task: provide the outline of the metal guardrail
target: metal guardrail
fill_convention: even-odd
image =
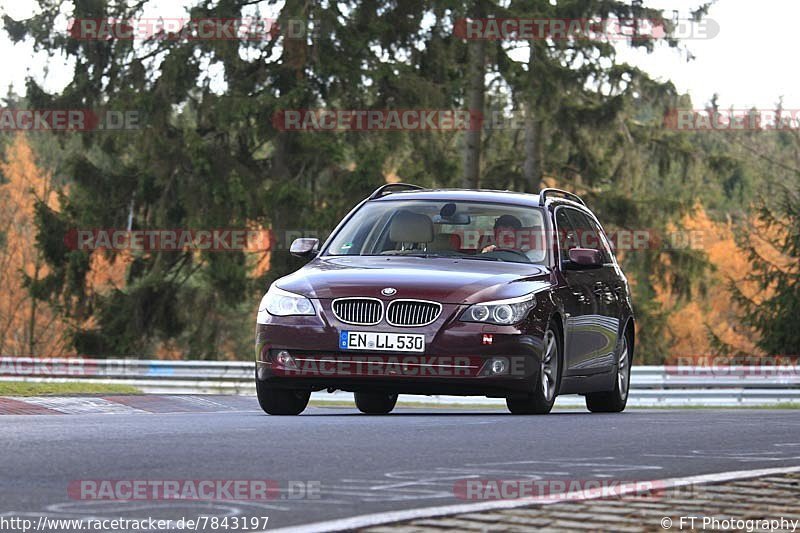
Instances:
[[[238,361],[175,361],[128,359],[45,359],[18,357],[0,357],[0,381],[42,381],[116,383],[130,385],[148,393],[187,393],[254,394],[254,363]],[[645,405],[735,405],[755,403],[800,403],[800,366],[766,366],[633,366],[631,380],[631,403]],[[488,399],[447,397],[450,403],[477,403]],[[421,396],[421,401],[429,402],[438,400]]]

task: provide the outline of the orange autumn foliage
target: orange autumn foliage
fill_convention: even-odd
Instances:
[[[251,278],[255,279],[265,274],[270,269],[271,249],[272,244],[269,235],[271,234],[270,230],[264,228],[262,225],[254,223],[248,223],[248,230],[256,232],[261,236],[252,242],[248,241],[245,251],[249,255],[248,262],[251,270],[250,274]]]
[[[0,286],[4,287],[0,301],[0,352],[4,355],[27,355],[50,356],[70,354],[70,350],[65,341],[66,326],[55,311],[43,302],[34,300],[24,284],[25,276],[35,280],[41,279],[48,274],[48,269],[36,247],[35,205],[39,200],[52,209],[58,209],[58,200],[52,186],[52,174],[38,167],[31,147],[24,136],[19,134],[6,149],[4,161],[0,161],[0,172],[4,176],[0,188],[0,231],[3,237],[3,245],[0,251]]]
[[[6,149],[0,168],[4,181],[0,185],[0,231],[4,237],[4,245],[0,251],[0,284],[3,288],[3,294],[0,298],[0,352],[4,355],[32,355],[42,357],[76,355],[68,342],[69,322],[46,302],[34,300],[24,283],[25,276],[38,281],[48,275],[49,270],[36,246],[35,205],[40,201],[56,212],[60,208],[51,173],[38,166],[33,149],[24,135],[19,134]],[[90,294],[124,285],[129,256],[119,255],[112,261],[102,253],[94,253],[90,260],[90,270],[86,282]],[[80,326],[92,326],[90,319]]]
[[[667,312],[667,334],[672,356],[702,356],[716,353],[711,341],[713,335],[734,353],[761,354],[755,344],[756,334],[741,324],[741,312],[734,300],[730,284],[735,282],[746,296],[757,299],[764,296],[755,284],[745,279],[751,268],[748,258],[737,242],[736,231],[742,231],[729,220],[717,221],[711,219],[699,203],[675,225],[667,230],[699,237],[699,244],[712,268],[700,282],[692,284],[690,302],[683,301],[669,289],[669,279],[651,279],[656,293],[656,299]],[[760,253],[780,261],[780,253],[756,234],[764,235],[766,230],[756,219],[750,219],[747,224],[748,229],[755,229],[749,237],[750,241]],[[700,287],[701,283],[707,287],[705,294],[701,294]],[[668,256],[663,256],[664,263],[670,264]]]

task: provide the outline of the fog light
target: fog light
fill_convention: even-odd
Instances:
[[[505,373],[507,368],[507,362],[503,359],[494,359],[491,364],[491,370],[493,374],[500,374]]]
[[[296,364],[294,359],[288,351],[282,350],[276,353],[275,360],[277,364],[286,368],[295,368]]]

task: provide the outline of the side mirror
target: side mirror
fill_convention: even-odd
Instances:
[[[293,241],[290,248],[290,253],[294,256],[307,259],[318,251],[319,243],[319,239],[315,238],[298,238]]]
[[[569,268],[574,270],[594,268],[600,268],[603,264],[603,260],[602,253],[598,250],[586,248],[573,248],[568,251],[569,260],[570,258]]]

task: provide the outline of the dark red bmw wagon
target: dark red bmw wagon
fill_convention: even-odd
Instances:
[[[348,214],[321,247],[317,239],[297,239],[290,253],[310,260],[303,268],[274,282],[259,304],[256,334],[256,385],[260,406],[269,414],[298,414],[306,408],[311,391],[354,391],[356,405],[363,413],[386,414],[393,410],[399,394],[446,395],[477,395],[505,398],[510,412],[520,414],[549,413],[558,394],[584,394],[589,411],[614,412],[625,410],[634,348],[634,318],[628,283],[614,256],[610,242],[597,219],[578,196],[558,189],[544,189],[537,195],[505,191],[433,189],[404,184],[383,185]]]

